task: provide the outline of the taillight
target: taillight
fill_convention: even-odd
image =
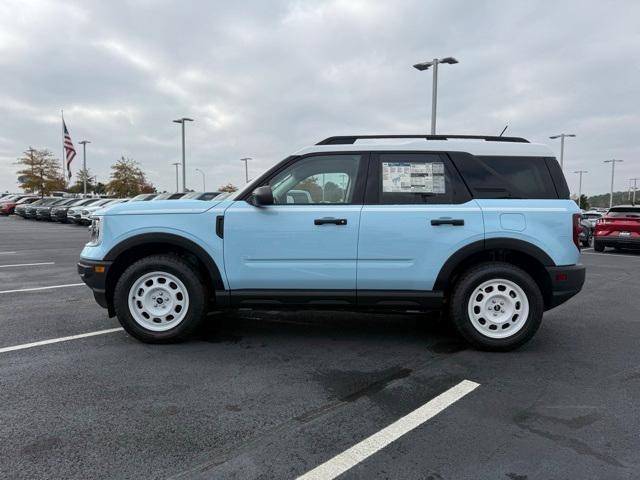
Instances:
[[[580,248],[579,235],[582,229],[581,223],[580,222],[581,218],[581,214],[573,214],[572,218],[573,222],[573,241],[577,248],[580,250]]]

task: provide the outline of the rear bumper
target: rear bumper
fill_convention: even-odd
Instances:
[[[571,266],[546,267],[551,286],[551,294],[546,303],[547,310],[555,307],[565,302],[580,292],[585,281],[586,271],[584,265],[579,264]]]
[[[606,247],[634,248],[640,248],[640,237],[631,237],[609,236],[594,236],[594,241]]]
[[[93,291],[94,297],[97,303],[104,308],[109,308],[106,293],[106,281],[107,275],[111,262],[89,260],[82,258],[77,265],[77,271],[84,283]],[[95,267],[103,267],[101,272],[101,269]]]

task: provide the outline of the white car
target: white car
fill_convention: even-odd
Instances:
[[[595,210],[591,210],[589,211],[585,211],[582,215],[583,219],[587,221],[591,224],[592,228],[594,228],[597,221],[599,218],[603,217],[603,213],[600,212]]]
[[[96,211],[105,207],[108,206],[129,201],[126,197],[122,199],[104,199],[94,203],[84,208],[80,212],[80,219],[75,222],[83,225],[87,225],[91,224],[91,218]]]

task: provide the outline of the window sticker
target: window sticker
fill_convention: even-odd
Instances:
[[[382,181],[383,193],[420,193],[445,194],[445,189],[444,164],[440,162],[425,163],[425,162],[416,163],[404,162],[382,162]]]

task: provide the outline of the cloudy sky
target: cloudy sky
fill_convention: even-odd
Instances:
[[[616,167],[616,189],[627,189],[629,177],[640,177],[640,1],[481,1],[373,0],[287,1],[138,0],[124,1],[2,0],[0,7],[0,191],[17,189],[14,161],[26,147],[47,148],[61,156],[61,108],[75,143],[88,138],[88,167],[101,180],[107,180],[111,163],[122,155],[138,160],[159,190],[175,189],[174,162],[180,158],[178,126],[170,120],[185,115],[196,120],[187,126],[187,187],[202,188],[196,167],[206,172],[208,190],[230,181],[238,185],[245,181],[241,157],[252,157],[250,177],[255,176],[291,152],[331,135],[361,133],[426,133],[429,125],[431,74],[413,69],[411,64],[438,56],[455,56],[461,63],[440,69],[438,133],[498,134],[507,123],[508,133],[540,142],[553,142],[546,137],[565,131],[578,137],[567,142],[565,170],[572,191],[577,191],[577,169],[587,169],[583,190],[590,194],[608,192],[610,170],[603,160],[617,157],[626,161]],[[80,166],[81,154],[74,160],[74,171]]]

